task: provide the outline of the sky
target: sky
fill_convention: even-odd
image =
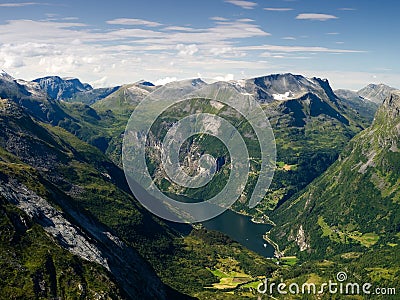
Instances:
[[[400,41],[398,37],[400,0],[369,1],[363,0],[242,0],[162,1],[158,0],[96,1],[73,1],[50,0],[28,2],[0,0],[0,68],[15,77],[29,80],[50,75],[65,77],[76,77],[96,87],[113,86],[145,80],[160,84],[175,80],[200,77],[222,80],[239,79],[288,72],[313,77],[327,78],[335,89],[341,88],[357,90],[371,83],[383,83],[400,88],[400,64],[398,58],[400,51]]]

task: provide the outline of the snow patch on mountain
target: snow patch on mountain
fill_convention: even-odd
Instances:
[[[274,94],[272,95],[275,100],[282,101],[290,99],[294,96],[293,95],[291,92],[292,91],[288,91],[283,94]]]

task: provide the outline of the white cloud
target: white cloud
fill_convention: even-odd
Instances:
[[[226,3],[229,3],[240,7],[244,9],[254,9],[258,4],[255,2],[248,1],[244,0],[225,0]]]
[[[118,18],[116,19],[110,20],[105,23],[116,25],[122,25],[135,26],[140,25],[150,27],[157,27],[163,25],[160,23],[146,20],[140,19],[122,18]]]
[[[196,52],[200,51],[199,50],[196,44],[185,45],[183,44],[178,44],[176,47],[177,51],[178,49],[179,51],[178,55],[183,56],[193,56]]]
[[[72,72],[78,67],[82,65],[82,61],[81,60],[78,56],[72,55],[67,55],[69,56],[46,57],[41,58],[39,62],[39,65],[43,67],[46,71],[47,72],[53,74],[57,74],[63,72]]]
[[[100,65],[98,65],[94,67],[93,70],[94,73],[99,73],[104,71],[104,68]]]
[[[283,37],[282,39],[287,40],[296,40],[296,38],[291,36],[285,36],[287,37]]]
[[[248,46],[238,47],[238,49],[252,51],[258,51],[262,50],[266,51],[283,52],[316,52],[337,53],[362,53],[366,51],[359,50],[337,49],[315,46],[316,47],[302,46],[291,46],[269,45],[260,45],[258,46]]]
[[[219,22],[213,27],[198,29],[193,32],[185,31],[167,32],[155,32],[143,31],[139,37],[143,36],[147,34],[149,38],[138,39],[135,43],[139,44],[162,45],[191,44],[194,42],[200,47],[209,48],[210,46],[221,45],[229,46],[232,42],[233,39],[241,39],[255,37],[269,36],[271,34],[264,31],[256,24],[252,23],[251,19],[240,19],[235,21],[223,22]],[[133,33],[131,37],[138,36],[139,33]],[[109,35],[116,35],[112,31]],[[124,32],[127,35],[125,28]]]
[[[66,21],[70,21],[79,20],[79,18],[77,17],[65,17],[61,18],[61,20]]]
[[[303,13],[298,15],[297,15],[296,19],[303,20],[308,20],[325,21],[334,19],[338,19],[338,17],[333,15],[316,13]]]
[[[229,73],[230,74],[227,74],[223,76],[218,76],[214,77],[215,80],[220,81],[229,81],[234,80],[234,75]]]
[[[241,57],[247,56],[246,55],[246,53],[242,51],[238,51],[236,50],[232,47],[213,47],[215,48],[211,48],[208,52],[212,55],[217,56],[222,56],[226,58]]]
[[[292,8],[275,8],[267,7],[269,8],[264,8],[264,10],[269,11],[275,11],[279,12],[290,11],[294,9]]]
[[[2,55],[0,62],[2,59],[2,68],[6,69],[11,68],[19,68],[25,65],[25,64],[22,58],[20,57],[15,56],[11,55]]]
[[[71,44],[75,46],[83,44],[81,43],[83,42],[79,39],[76,39],[72,41]]]
[[[163,30],[168,31],[176,31],[193,32],[198,32],[199,30],[194,28],[183,26],[170,26],[163,28]]]
[[[123,28],[125,29],[120,29],[112,31],[111,31],[106,34],[105,33],[102,35],[104,40],[116,39],[137,38],[161,38],[165,37],[165,33],[160,32],[146,29],[135,28],[131,28],[127,29]],[[97,39],[100,40],[103,38],[99,35],[97,35]]]
[[[32,2],[21,2],[19,3],[0,3],[0,7],[20,7],[36,5],[48,5],[44,3]]]
[[[219,21],[229,21],[229,19],[223,17],[215,16],[216,17],[211,17],[210,20]]]
[[[251,19],[244,19],[235,21],[226,22],[219,24],[215,27],[213,27],[208,30],[209,34],[209,38],[214,39],[219,36],[221,40],[228,39],[243,38],[248,37],[265,36],[269,36],[270,33],[263,31],[258,25],[250,23]]]
[[[58,43],[62,44],[75,40],[78,36],[86,40],[93,39],[96,35],[77,29],[86,27],[86,24],[75,22],[60,22],[44,21],[22,20],[11,20],[4,24],[0,25],[0,31],[1,41],[4,43],[11,43],[16,44],[19,42],[26,43],[30,42],[35,43],[51,43],[54,45]]]
[[[255,22],[255,20],[248,18],[241,18],[243,19],[238,19],[237,22],[249,23],[250,22]]]
[[[249,76],[265,74],[269,70],[280,70],[280,66],[260,58],[260,54],[270,58],[273,62],[287,65],[286,61],[272,59],[285,56],[290,59],[305,56],[302,52],[312,53],[325,52],[353,53],[358,51],[313,47],[268,45],[238,46],[243,43],[243,39],[266,37],[270,35],[252,20],[243,18],[234,20],[216,19],[212,26],[203,28],[193,28],[189,25],[172,24],[168,26],[162,25],[150,28],[133,28],[128,25],[117,28],[111,26],[104,30],[99,30],[85,24],[74,21],[52,21],[12,20],[0,25],[0,65],[8,71],[29,80],[46,75],[74,76],[97,87],[108,85],[118,85],[144,79],[161,84],[182,78],[196,77],[199,71],[205,78],[217,78],[228,80],[233,77],[241,77],[244,71]]]
[[[92,87],[96,88],[105,87],[103,86],[108,86],[108,78],[109,77],[105,76],[101,78],[95,81],[94,81],[91,83]]]
[[[57,55],[62,53],[53,45],[46,43],[40,43],[29,42],[25,43],[15,44],[10,43],[1,45],[0,48],[0,53],[4,55],[10,54],[19,56],[27,58],[28,57],[35,57],[45,55],[50,55],[54,54]]]
[[[105,41],[122,41],[128,39],[127,44],[128,46],[144,44],[148,46],[163,45],[175,46],[178,44],[192,44],[194,43],[208,45],[228,44],[232,43],[232,39],[237,39],[267,36],[271,34],[264,31],[250,19],[240,19],[218,23],[214,26],[206,28],[197,28],[192,31],[187,27],[167,27],[162,30],[155,30],[135,28],[120,28],[108,31],[92,31],[85,23],[71,22],[37,21],[29,20],[13,20],[9,21],[5,24],[0,25],[0,30],[1,42],[6,43],[22,41],[22,42],[49,43],[50,40],[53,45],[60,45],[77,43],[78,39],[82,44],[94,43],[99,44]],[[178,29],[181,31],[167,30],[169,29]]]
[[[232,47],[221,47],[219,48],[212,48],[210,49],[210,53],[213,55],[220,55],[228,53],[233,51]]]
[[[155,85],[164,85],[171,82],[177,81],[177,78],[175,77],[164,77],[166,78],[159,79],[154,82]]]
[[[287,53],[280,53],[264,52],[259,55],[260,57],[275,58],[287,58],[289,57],[285,54]]]

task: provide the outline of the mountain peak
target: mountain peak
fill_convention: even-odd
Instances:
[[[389,95],[383,102],[382,107],[387,111],[393,116],[395,117],[400,116],[400,90],[393,90]]]
[[[15,79],[15,78],[8,74],[6,71],[2,70],[1,70],[0,74],[0,78],[10,81],[14,81]]]
[[[200,85],[200,86],[205,84],[205,82],[200,78],[196,78],[191,81],[192,86],[196,86]]]
[[[43,90],[47,92],[47,93],[52,99],[59,100],[70,98],[74,95],[79,92],[89,91],[93,89],[90,85],[86,83],[82,83],[78,78],[62,78],[58,76],[45,76],[47,77],[39,78],[32,81],[37,82]]]
[[[325,101],[336,103],[336,98],[327,80],[318,78],[317,77],[309,78],[302,75],[287,73],[282,74],[275,74],[249,79],[244,82],[239,84],[242,87],[249,93],[253,93],[258,101],[263,102],[284,101],[294,99],[298,99],[309,93],[313,93]]]
[[[379,87],[381,88],[386,86],[388,86],[382,83],[377,83],[379,84],[373,83],[371,83],[366,86],[368,87],[375,88],[379,88]]]
[[[151,87],[155,86],[153,83],[145,80],[141,80],[135,83],[141,85],[145,86],[149,86]]]
[[[357,92],[359,96],[363,97],[363,98],[376,103],[381,104],[386,98],[390,93],[392,91],[396,89],[394,88],[389,86],[381,83],[379,84],[370,84],[365,87]]]

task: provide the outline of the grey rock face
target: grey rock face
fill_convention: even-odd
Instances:
[[[383,102],[382,107],[384,109],[389,113],[390,113],[392,117],[396,117],[400,116],[400,90],[393,90]]]
[[[388,86],[384,84],[371,84],[366,87],[358,91],[357,94],[362,97],[373,102],[380,104],[385,100],[390,93],[391,91],[395,90],[395,88]]]
[[[82,92],[89,91],[93,89],[89,84],[85,83],[81,83],[79,79],[75,78],[61,78],[57,76],[47,76],[49,77],[39,78],[32,81],[38,83],[43,90],[47,93],[49,97],[55,100],[60,100],[70,98],[77,93]]]
[[[46,200],[24,186],[13,180],[5,181],[0,178],[0,196],[16,206],[23,211],[35,222],[42,226],[47,233],[61,246],[67,250],[83,259],[100,264],[113,274],[124,290],[129,295],[130,299],[166,299],[166,294],[165,287],[148,264],[142,259],[136,251],[129,247],[117,237],[108,231],[106,227],[94,222],[75,210],[67,203],[62,201],[63,211],[58,210],[51,205]],[[66,214],[73,218],[74,222],[69,221]]]
[[[86,260],[98,263],[99,264],[110,270],[107,260],[102,254],[94,242],[89,239],[79,228],[73,225],[64,217],[63,213],[57,210],[53,207],[45,200],[26,188],[25,186],[19,185],[15,185],[11,183],[6,183],[0,180],[0,194],[11,203],[14,204],[44,228],[44,230],[48,233],[64,247],[72,253]]]
[[[288,73],[286,74],[277,74],[240,81],[237,81],[237,85],[244,89],[247,92],[253,94],[258,101],[263,102],[272,102],[276,100],[280,101],[300,98],[306,94],[313,93],[323,100],[335,102],[336,98],[326,79],[315,78],[307,78],[301,75],[296,75]]]

